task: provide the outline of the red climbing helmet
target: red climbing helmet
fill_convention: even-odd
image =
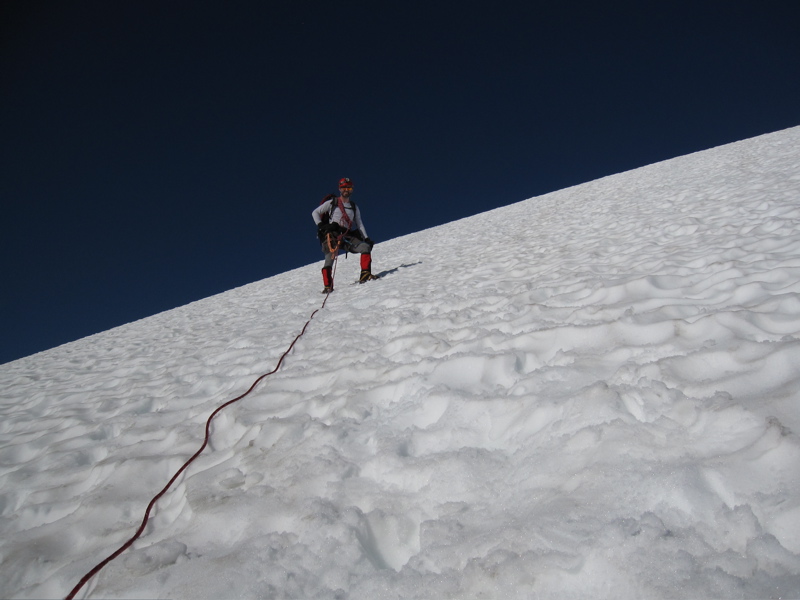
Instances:
[[[346,188],[352,188],[353,184],[350,178],[345,177],[345,178],[340,179],[340,180],[338,185],[339,189]]]

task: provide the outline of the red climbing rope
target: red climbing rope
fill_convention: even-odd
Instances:
[[[209,417],[206,423],[204,441],[196,453],[181,466],[166,485],[150,502],[145,512],[143,520],[136,533],[117,550],[89,571],[72,590],[65,600],[72,600],[80,589],[107,564],[129,548],[142,534],[148,521],[151,511],[156,503],[168,490],[180,475],[203,451],[209,442],[211,421],[220,411],[250,394],[260,381],[278,371],[284,359],[291,351],[296,343],[304,334],[311,321],[318,312],[323,309],[329,297],[327,293],[321,306],[313,312],[300,332],[292,342],[288,348],[280,357],[276,366],[273,370],[258,377],[247,391],[239,396],[219,406]]]

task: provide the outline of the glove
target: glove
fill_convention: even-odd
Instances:
[[[364,241],[372,247],[373,245],[374,247],[375,243],[371,238],[367,237]]]
[[[343,231],[340,225],[336,223],[320,223],[317,227],[317,234],[320,241],[327,234],[339,235]]]

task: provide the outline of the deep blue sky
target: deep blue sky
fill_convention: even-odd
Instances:
[[[342,176],[352,177],[368,231],[375,241],[390,239],[541,194],[672,157],[800,124],[800,3],[793,1],[535,2],[414,1],[314,2],[163,0],[68,1],[4,0],[0,5],[0,155],[2,295],[0,299],[0,363],[8,361],[322,259],[309,213]],[[392,258],[377,251],[375,268],[392,267]],[[481,253],[470,250],[464,259],[481,261]],[[464,240],[472,250],[480,241]]]

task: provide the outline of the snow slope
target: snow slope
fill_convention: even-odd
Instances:
[[[210,446],[159,503],[142,537],[79,592],[93,598],[800,598],[800,127],[593,181],[376,246],[375,265],[386,277],[366,285],[348,285],[357,276],[357,259],[339,259],[336,291],[276,374],[214,419]],[[321,302],[320,262],[0,367],[0,598],[63,598],[87,571],[133,535],[150,499],[201,444],[205,419],[220,404],[242,393],[274,364]]]

